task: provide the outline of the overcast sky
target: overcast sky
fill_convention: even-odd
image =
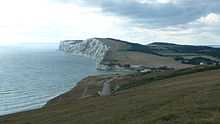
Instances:
[[[0,0],[0,44],[30,43],[34,43],[38,42],[42,43],[53,42],[59,42],[60,40],[73,39],[84,39],[94,37],[109,37],[146,44],[154,41],[161,42],[168,42],[184,44],[194,44],[198,45],[213,44],[220,44],[220,0]]]

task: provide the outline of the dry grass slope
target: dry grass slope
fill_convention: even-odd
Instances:
[[[155,81],[136,87],[121,91],[112,96],[106,97],[90,97],[85,99],[71,100],[66,99],[65,101],[49,105],[41,109],[27,112],[23,112],[7,116],[0,117],[0,124],[147,124],[216,124],[220,124],[220,117],[220,70],[212,70],[190,74],[177,76]]]
[[[117,64],[125,65],[129,64],[130,65],[143,65],[147,67],[153,67],[157,68],[162,66],[166,66],[171,68],[180,69],[190,67],[192,67],[192,65],[186,64],[182,64],[181,62],[175,61],[174,57],[162,56],[158,54],[152,50],[147,46],[142,45],[138,44],[130,43],[122,41],[106,39],[103,42],[109,46],[111,46],[110,49],[105,56],[103,61],[102,64],[109,64],[109,65],[113,64],[119,65]]]

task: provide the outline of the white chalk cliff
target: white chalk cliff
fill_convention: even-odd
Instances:
[[[68,40],[62,41],[61,40],[59,49],[62,51],[73,54],[73,55],[77,55],[89,57],[96,60],[96,63],[97,69],[104,69],[106,68],[105,65],[101,65],[102,60],[103,60],[106,53],[110,48],[103,40],[96,38],[90,38],[92,39],[82,40]]]

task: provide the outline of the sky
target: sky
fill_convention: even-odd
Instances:
[[[104,38],[109,37],[143,44],[147,44],[153,42],[167,42],[181,44],[204,45],[220,45],[220,0],[0,0],[0,45],[5,44],[34,43],[57,43],[62,40],[81,39],[85,39],[95,37],[100,37]]]

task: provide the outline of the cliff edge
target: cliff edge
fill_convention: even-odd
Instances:
[[[115,39],[109,38],[89,38],[91,39],[83,40],[68,40],[62,41],[61,40],[59,49],[62,51],[75,55],[77,55],[89,57],[95,59],[97,64],[97,69],[102,70],[128,70],[143,71],[147,69],[163,68],[170,69],[179,69],[188,67],[192,67],[191,66],[190,64],[183,64],[175,60],[173,57],[163,56],[159,54],[148,46],[143,45],[135,43],[132,43]]]
[[[136,44],[138,43],[132,43],[125,41],[109,38],[92,38],[85,40],[69,40],[61,41],[59,50],[75,55],[79,55],[89,57],[95,59],[97,64],[97,69],[102,70],[129,70],[141,72],[145,72],[151,70],[162,70],[177,69],[181,69],[191,67],[197,65],[216,65],[220,64],[220,48],[214,48],[206,46],[200,46],[180,45],[176,44],[164,43],[157,42],[146,45]]]
[[[89,57],[95,59],[97,64],[97,67],[99,67],[106,53],[110,48],[109,46],[100,40],[95,38],[91,39],[83,40],[69,40],[61,41],[60,44],[59,50],[69,53],[73,54],[74,55],[79,55]]]

